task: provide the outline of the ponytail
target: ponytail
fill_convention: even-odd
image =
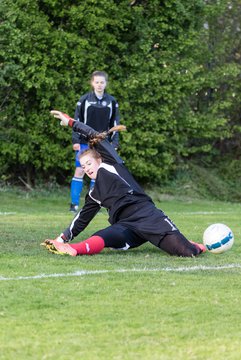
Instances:
[[[99,133],[96,135],[90,138],[88,143],[90,147],[91,148],[97,144],[101,141],[103,140],[110,134],[117,131],[119,132],[122,131],[126,131],[126,126],[122,125],[118,125],[113,127],[112,128],[105,132]]]

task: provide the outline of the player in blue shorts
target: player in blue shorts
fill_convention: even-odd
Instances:
[[[79,206],[80,196],[82,191],[83,185],[83,179],[81,169],[81,165],[79,159],[81,152],[82,152],[88,149],[88,145],[86,144],[79,144],[79,150],[75,150],[75,166],[76,168],[74,177],[72,178],[71,185],[71,200],[70,211],[75,212],[77,212]],[[94,184],[94,180],[90,182],[90,189]]]
[[[107,131],[112,127],[119,124],[119,115],[118,104],[115,98],[107,93],[105,90],[107,85],[108,75],[102,71],[96,71],[92,73],[91,80],[92,91],[87,93],[81,97],[77,103],[74,119],[88,125],[99,132]],[[78,157],[81,152],[88,146],[85,140],[81,139],[77,132],[72,132],[72,138],[73,148],[76,152],[75,161],[75,172],[71,182],[71,200],[70,211],[76,212],[78,210],[83,184],[84,173],[80,165]],[[118,132],[111,134],[108,139],[115,148],[118,149]],[[91,180],[90,187],[94,186],[94,180]]]

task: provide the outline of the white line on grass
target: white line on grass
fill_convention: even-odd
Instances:
[[[14,215],[17,213],[15,212],[0,212],[0,215],[6,216],[7,215]]]
[[[203,271],[214,271],[230,269],[241,269],[241,264],[226,264],[228,265],[212,266],[207,266],[201,265],[197,266],[183,267],[172,268],[170,267],[151,269],[145,268],[139,269],[135,268],[129,269],[104,270],[81,270],[71,273],[64,273],[46,274],[42,274],[31,276],[5,277],[0,276],[0,281],[21,280],[26,280],[43,279],[50,278],[69,277],[73,277],[77,276],[78,277],[88,275],[98,274],[113,273],[136,272],[180,272]]]

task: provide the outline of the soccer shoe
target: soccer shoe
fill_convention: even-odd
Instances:
[[[46,248],[51,252],[56,254],[63,255],[67,254],[71,256],[77,256],[77,251],[73,248],[67,243],[61,243],[55,240],[51,240],[51,243],[47,244]]]
[[[53,242],[51,241],[55,241],[51,239],[47,239],[43,241],[40,245],[46,247],[46,248]]]
[[[72,204],[71,202],[69,211],[76,213],[78,210],[78,205]]]
[[[206,246],[201,243],[198,243],[191,241],[190,242],[198,247],[201,251],[202,253],[203,251],[203,253],[207,251],[206,247],[204,247]]]

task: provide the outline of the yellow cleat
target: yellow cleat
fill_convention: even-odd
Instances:
[[[55,240],[50,239],[47,239],[43,241],[40,245],[45,247],[47,250],[49,246],[50,245],[53,243],[51,242]]]
[[[65,255],[67,254],[71,256],[77,256],[77,251],[73,248],[67,243],[61,243],[55,240],[51,240],[51,243],[47,244],[46,246],[47,250],[55,254],[61,255]]]

